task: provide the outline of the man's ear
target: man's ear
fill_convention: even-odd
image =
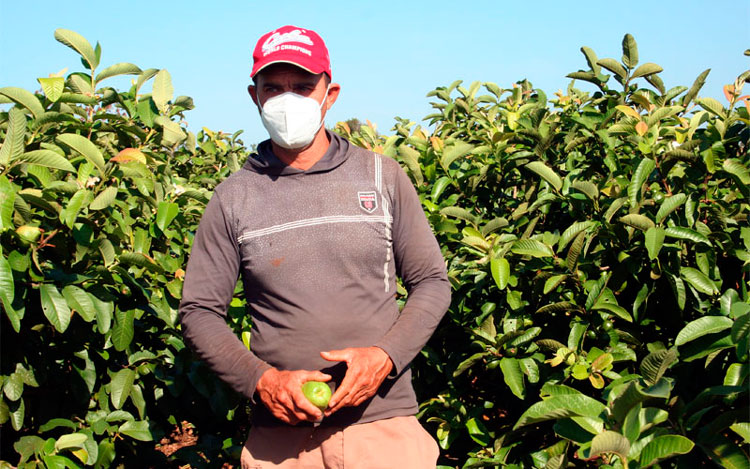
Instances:
[[[336,101],[340,92],[341,86],[337,83],[330,83],[327,96],[326,97],[326,110],[330,109]]]
[[[257,93],[257,89],[253,84],[249,84],[247,89],[254,103],[258,106]]]

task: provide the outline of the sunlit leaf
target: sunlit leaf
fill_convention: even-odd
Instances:
[[[104,174],[105,161],[104,160],[101,151],[88,139],[80,135],[74,134],[61,134],[56,137],[57,141],[64,144],[84,156],[87,160],[95,165],[99,170],[100,174]]]
[[[49,321],[55,328],[59,332],[65,332],[69,325],[71,320],[71,313],[66,301],[55,285],[46,282],[39,287],[41,303],[43,311]]]
[[[54,38],[58,41],[79,53],[88,64],[89,69],[93,69],[97,67],[99,62],[97,55],[89,42],[81,35],[73,31],[60,28],[55,30],[54,34]]]
[[[717,295],[719,291],[715,283],[699,270],[689,267],[680,267],[680,276],[688,283],[699,291],[709,295]]]
[[[680,435],[660,435],[653,439],[645,446],[641,452],[640,461],[641,467],[646,467],[660,460],[665,459],[680,454],[687,454],[693,449],[694,443],[687,438]]]
[[[14,87],[4,87],[0,89],[0,96],[3,96],[29,110],[35,118],[38,118],[44,114],[44,109],[38,98],[30,92],[22,88]]]
[[[156,75],[154,79],[152,97],[157,107],[161,113],[166,114],[168,102],[172,100],[174,91],[171,76],[166,69],[161,69]]]
[[[675,345],[679,346],[709,334],[723,331],[732,327],[733,321],[727,317],[719,316],[704,316],[688,323],[678,334],[675,340]]]
[[[112,405],[117,409],[121,409],[129,396],[136,376],[134,371],[128,368],[125,368],[115,373],[110,382],[110,397]]]
[[[544,163],[540,161],[532,161],[524,166],[541,177],[551,185],[555,190],[559,192],[562,187],[562,180],[558,174],[551,168]]]
[[[8,123],[5,138],[0,148],[0,165],[5,166],[10,162],[16,159],[23,154],[25,145],[25,137],[27,121],[24,112],[14,107],[8,111]]]
[[[574,416],[583,416],[597,418],[605,411],[605,405],[596,400],[583,394],[571,394],[567,395],[557,395],[533,404],[524,412],[515,425],[514,429],[527,425],[543,421],[557,419]]]

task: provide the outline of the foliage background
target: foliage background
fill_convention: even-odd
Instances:
[[[666,88],[658,65],[640,60],[636,42],[629,34],[622,40],[622,57],[599,59],[593,49],[582,48],[584,67],[568,76],[578,81],[551,98],[525,80],[504,88],[492,83],[452,84],[429,93],[434,109],[428,130],[400,118],[391,136],[379,135],[370,126],[336,128],[356,143],[399,159],[414,180],[448,262],[455,300],[446,319],[415,365],[415,383],[422,399],[421,417],[443,447],[441,463],[447,467],[517,466],[564,467],[569,463],[642,468],[664,459],[688,466],[711,460],[725,467],[744,467],[748,438],[748,250],[748,104],[741,92],[749,74],[728,81],[723,102],[698,96],[706,77],[702,73],[691,86]],[[23,467],[216,465],[235,463],[245,427],[245,406],[194,359],[182,342],[175,322],[184,265],[194,231],[212,187],[238,166],[248,152],[237,136],[205,129],[193,135],[182,120],[193,105],[191,98],[175,95],[170,73],[163,69],[141,69],[130,62],[100,67],[101,49],[70,30],[56,30],[55,38],[81,55],[83,70],[39,80],[40,94],[13,87],[0,88],[0,100],[12,106],[0,116],[0,209],[2,333],[2,459]],[[198,443],[170,454],[160,451],[162,437],[183,426],[194,427]],[[237,298],[230,309],[231,326],[249,342],[242,301]],[[122,75],[135,77],[127,92],[108,86],[108,79]],[[576,88],[582,80],[598,89],[592,93]]]
[[[0,0],[0,18],[4,19],[0,32],[0,86],[17,86],[31,90],[37,89],[36,79],[68,67],[74,72],[77,59],[73,52],[54,45],[50,33],[60,27],[74,30],[91,40],[101,40],[106,46],[106,63],[133,62],[144,68],[166,68],[171,72],[176,90],[195,99],[196,108],[185,116],[194,132],[202,126],[231,133],[244,128],[243,141],[249,146],[267,138],[246,90],[251,64],[251,51],[257,37],[276,26],[291,24],[312,28],[324,37],[331,53],[335,78],[344,88],[329,116],[329,124],[355,117],[377,123],[379,132],[390,133],[394,115],[417,120],[432,111],[423,95],[433,88],[460,79],[470,82],[477,79],[506,84],[525,78],[550,94],[567,86],[566,74],[578,63],[580,45],[596,46],[599,56],[619,57],[619,42],[626,31],[637,37],[642,54],[664,66],[664,82],[687,85],[706,68],[712,69],[701,95],[721,99],[723,85],[744,70],[739,54],[750,45],[750,2],[727,0],[632,0],[625,4],[607,4],[593,0],[577,0],[574,6],[554,0],[542,0],[529,4],[505,0],[477,0],[465,5],[442,0],[404,2],[395,0],[383,0],[377,3],[339,2],[330,8],[302,0],[274,2],[249,2],[242,0],[223,0],[217,3],[132,0],[111,9],[94,0],[78,0],[73,8],[51,0],[28,2]],[[117,89],[129,89],[130,76],[108,82]],[[596,89],[582,84],[584,90]]]

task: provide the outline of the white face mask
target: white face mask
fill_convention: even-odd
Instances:
[[[289,149],[296,149],[304,147],[311,143],[323,123],[321,117],[321,111],[325,98],[321,104],[314,99],[291,92],[285,92],[267,100],[261,108],[261,119],[272,140],[281,147]],[[325,96],[329,93],[327,88]]]

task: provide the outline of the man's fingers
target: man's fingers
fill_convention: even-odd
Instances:
[[[329,375],[318,371],[313,371],[305,375],[303,379],[303,383],[309,381],[315,381],[328,382],[333,378]]]
[[[334,350],[330,351],[326,351],[320,352],[321,357],[329,361],[343,361],[348,362],[351,358],[351,352],[347,350]]]

